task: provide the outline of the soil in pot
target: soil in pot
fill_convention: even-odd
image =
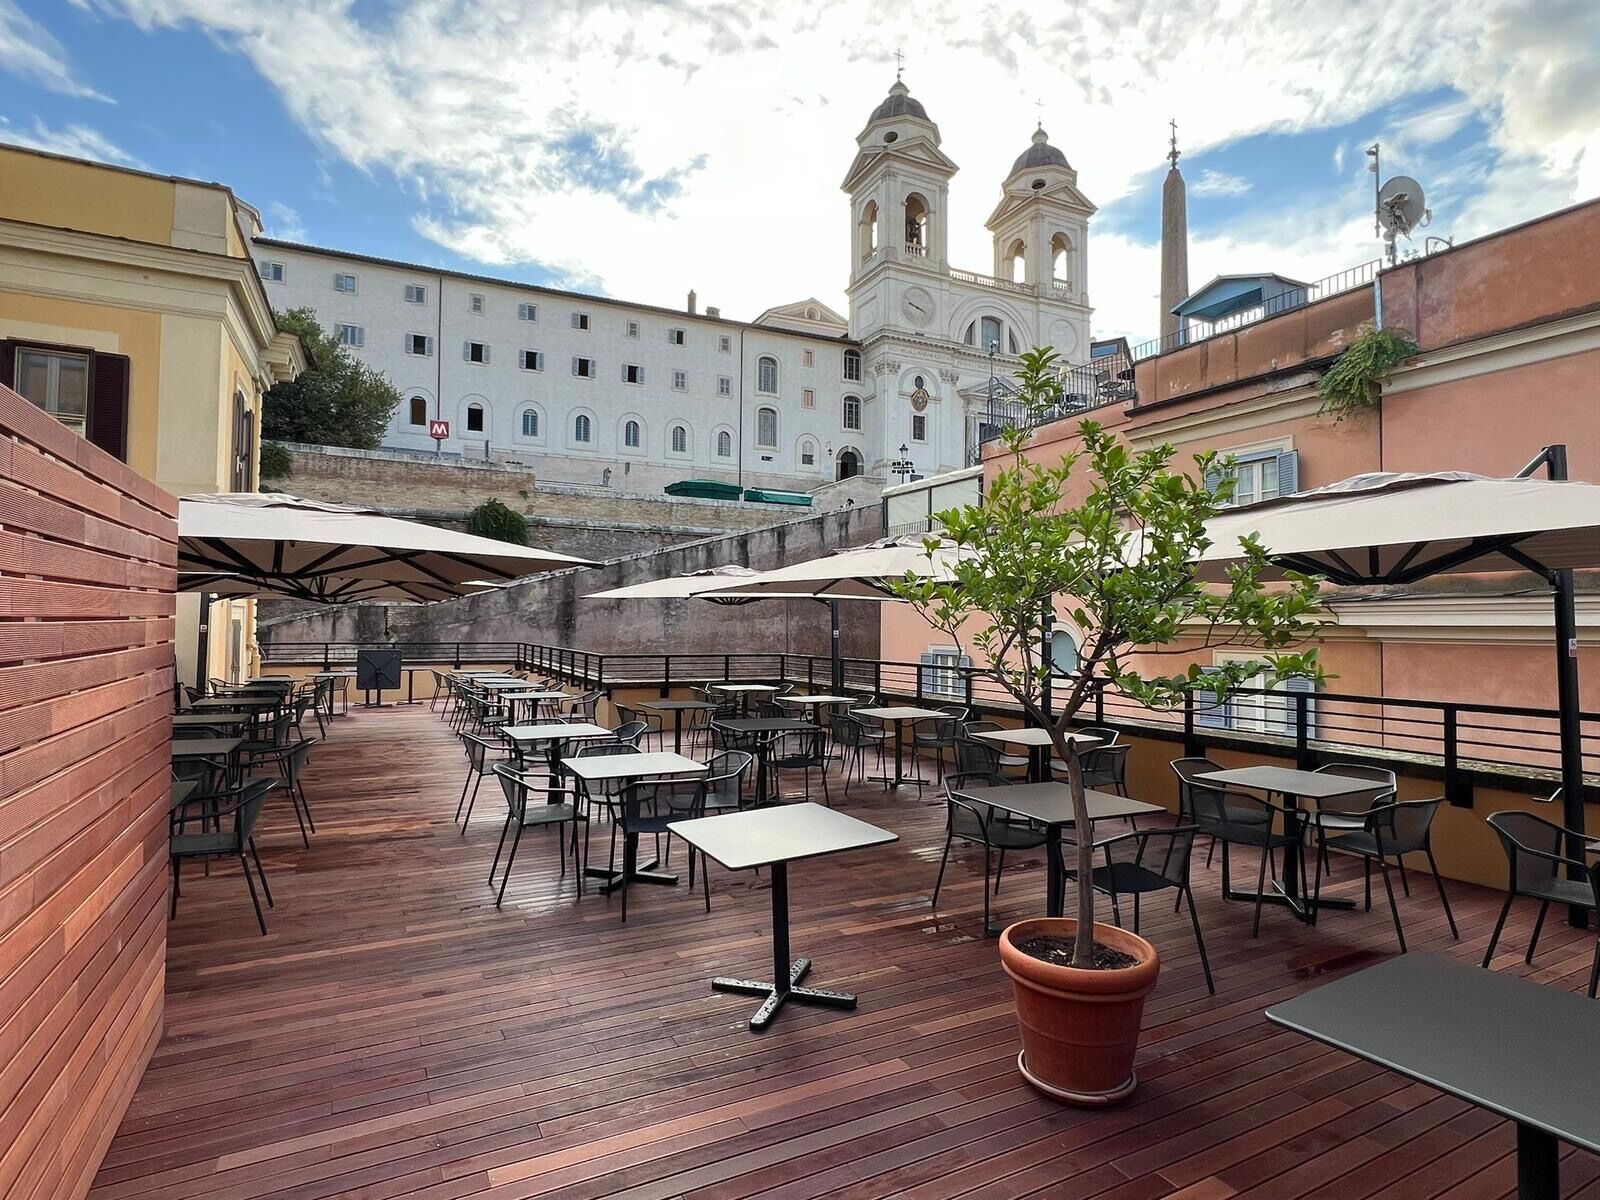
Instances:
[[[1030,957],[1055,966],[1069,967],[1073,965],[1074,940],[1049,936],[1036,936],[1018,944],[1016,948]],[[1131,954],[1096,941],[1093,944],[1092,966],[1088,969],[1101,970],[1125,969],[1138,965],[1140,960]]]

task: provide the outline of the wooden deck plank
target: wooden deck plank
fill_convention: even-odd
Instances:
[[[1510,1131],[1480,1112],[1266,1023],[1263,1007],[1394,952],[1387,912],[1335,913],[1311,930],[1270,909],[1253,941],[1248,907],[1220,901],[1218,872],[1196,867],[1197,891],[1219,994],[1206,994],[1187,918],[1148,905],[1144,932],[1163,951],[1163,976],[1148,1005],[1136,1097],[1104,1113],[1065,1109],[1033,1092],[1017,1075],[1009,989],[992,942],[981,937],[982,863],[971,849],[954,851],[937,914],[926,903],[943,842],[943,807],[935,791],[852,789],[848,811],[900,833],[897,846],[796,866],[791,882],[794,952],[813,957],[818,982],[860,992],[856,1012],[792,1008],[763,1036],[747,1031],[748,1001],[710,992],[710,975],[768,970],[766,878],[712,868],[712,913],[685,889],[635,887],[625,927],[616,902],[589,892],[580,903],[548,837],[526,839],[501,912],[486,882],[502,818],[486,784],[465,837],[451,824],[465,763],[447,728],[425,708],[390,707],[337,720],[306,777],[319,831],[303,850],[287,810],[269,813],[261,843],[276,900],[269,937],[257,937],[236,868],[191,881],[170,931],[166,1035],[101,1167],[92,1194],[112,1200],[318,1200],[323,1197],[672,1198],[1103,1196],[1106,1200],[1499,1196],[1508,1186]],[[1427,888],[1402,903],[1409,941],[1470,960],[1481,953],[1498,899],[1481,889],[1450,887],[1465,939],[1454,943]],[[1515,913],[1498,967],[1570,989],[1585,984],[1590,938],[1550,922],[1536,967],[1520,962],[1533,913]],[[1044,876],[1038,859],[1008,864],[995,920],[1012,920],[1042,909]],[[1576,1152],[1566,1168],[1581,1187],[1600,1176],[1600,1159]],[[1358,895],[1359,874],[1339,863],[1333,893]]]

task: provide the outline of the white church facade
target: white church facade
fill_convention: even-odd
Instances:
[[[1068,363],[1088,363],[1087,227],[1095,208],[1077,188],[1076,172],[1040,129],[1010,170],[987,225],[993,239],[992,274],[956,269],[948,262],[948,195],[957,166],[942,150],[937,126],[898,80],[857,137],[857,152],[842,185],[849,202],[848,319],[814,298],[774,307],[748,322],[725,319],[716,308],[670,309],[261,238],[252,249],[275,309],[308,307],[362,359],[385,374],[403,394],[382,444],[388,448],[521,462],[542,479],[651,491],[684,479],[710,479],[757,487],[806,490],[853,473],[888,478],[892,463],[907,463],[922,476],[966,465],[989,405],[991,372],[1008,377],[1021,349],[1052,344]],[[436,442],[437,421],[448,421],[448,437]]]

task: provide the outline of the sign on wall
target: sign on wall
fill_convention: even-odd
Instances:
[[[446,440],[450,435],[450,422],[446,420],[435,419],[430,421],[429,430],[429,436],[437,441]]]

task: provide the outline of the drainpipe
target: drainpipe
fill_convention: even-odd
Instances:
[[[443,420],[442,365],[443,357],[442,334],[442,315],[444,295],[444,275],[437,275],[436,292],[436,327],[435,348],[436,370],[436,419]],[[440,448],[440,443],[436,443],[436,453]]]
[[[743,414],[745,355],[745,330],[741,327],[739,338],[739,364],[737,398],[736,433],[737,443],[737,469],[739,486],[743,489],[743,428],[742,424]]]

